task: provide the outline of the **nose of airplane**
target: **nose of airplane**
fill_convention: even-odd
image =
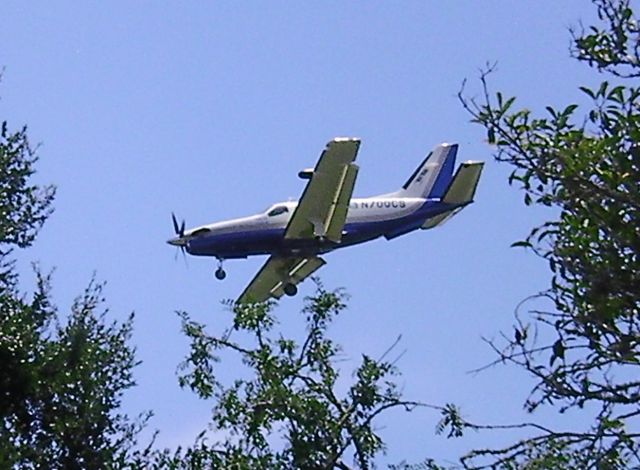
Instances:
[[[179,247],[183,246],[186,246],[186,240],[182,239],[184,238],[176,237],[175,237],[168,240],[167,239],[167,243],[173,246]]]

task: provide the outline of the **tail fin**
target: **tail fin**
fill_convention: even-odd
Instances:
[[[450,183],[454,168],[458,145],[444,143],[439,145],[430,153],[402,187],[402,189],[395,194],[400,197],[442,198]]]
[[[444,223],[473,201],[479,179],[485,162],[469,161],[462,164],[456,173],[455,177],[451,180],[441,202],[455,206],[451,210],[437,215],[426,220],[422,227],[424,229],[429,229]]]

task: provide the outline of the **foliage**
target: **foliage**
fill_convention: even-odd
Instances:
[[[392,464],[388,466],[389,470],[445,470],[445,468],[437,464],[431,459],[426,459],[425,461],[418,463],[413,464],[409,464],[404,461],[398,464]]]
[[[130,460],[136,434],[145,419],[132,420],[118,411],[123,391],[133,385],[131,370],[135,364],[134,351],[129,345],[132,317],[122,324],[107,323],[102,308],[102,285],[93,281],[75,301],[68,316],[60,313],[52,301],[50,293],[50,275],[43,275],[36,267],[37,285],[33,294],[28,296],[20,291],[12,254],[13,249],[28,247],[34,240],[39,229],[49,215],[55,191],[51,186],[42,187],[31,184],[36,157],[27,139],[26,128],[12,134],[3,122],[0,141],[0,362],[2,369],[0,376],[0,468],[91,468],[124,467]]]
[[[34,151],[29,143],[25,128],[13,133],[8,130],[7,122],[3,121],[0,130],[0,246],[6,247],[13,245],[23,248],[30,245],[33,241],[37,232],[51,212],[51,206],[55,193],[55,188],[51,186],[39,186],[30,184],[29,180],[34,172],[34,165],[37,159]]]
[[[475,122],[486,128],[489,142],[496,146],[496,160],[513,165],[510,182],[523,188],[525,205],[540,205],[556,209],[557,217],[532,230],[526,239],[513,245],[527,248],[548,262],[552,275],[550,288],[534,297],[549,302],[552,307],[531,310],[531,321],[518,318],[514,334],[504,334],[504,345],[490,343],[499,356],[498,362],[510,362],[527,370],[537,381],[524,407],[531,412],[543,405],[558,405],[560,413],[572,408],[583,409],[583,413],[592,413],[592,428],[576,432],[561,432],[532,425],[540,434],[507,448],[472,452],[462,460],[466,467],[497,465],[501,468],[622,468],[640,464],[637,424],[640,407],[640,115],[640,86],[627,79],[640,76],[640,26],[628,0],[595,0],[601,24],[573,32],[572,56],[608,75],[597,88],[578,87],[588,105],[572,104],[558,108],[549,106],[540,118],[528,109],[516,109],[516,98],[488,91],[489,68],[480,76],[484,95],[480,100],[458,95]]]
[[[166,452],[156,458],[155,467],[183,468],[204,467],[249,469],[258,468],[288,468],[347,469],[354,465],[361,469],[372,468],[375,456],[384,450],[383,441],[373,426],[375,418],[390,408],[413,409],[419,403],[403,400],[393,379],[397,372],[392,362],[385,359],[392,347],[378,359],[363,355],[353,375],[353,383],[349,386],[341,376],[336,364],[340,357],[340,347],[327,336],[328,329],[337,316],[345,309],[344,295],[341,291],[329,292],[319,284],[315,295],[307,298],[303,312],[307,333],[301,342],[286,338],[278,330],[272,302],[244,305],[229,304],[234,316],[233,325],[220,336],[209,336],[201,324],[195,322],[184,312],[180,313],[183,330],[191,342],[191,352],[181,366],[180,384],[191,389],[203,399],[213,399],[212,429],[225,438],[209,445],[202,435],[195,447],[170,454]],[[225,385],[216,374],[216,365],[230,353],[236,354],[247,369],[245,376]]]

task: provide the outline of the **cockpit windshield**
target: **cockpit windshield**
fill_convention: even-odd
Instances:
[[[212,231],[208,228],[199,228],[201,229],[197,229],[190,233],[190,236],[193,237],[198,237],[203,236],[210,233]]]
[[[270,217],[273,217],[288,212],[288,208],[285,206],[276,206],[270,210],[269,211],[267,215]]]

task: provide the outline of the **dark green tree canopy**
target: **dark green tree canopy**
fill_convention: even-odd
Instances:
[[[14,249],[27,247],[34,241],[39,229],[51,213],[55,189],[51,185],[42,187],[31,183],[37,158],[27,138],[26,128],[12,133],[3,121],[0,137],[0,427],[0,468],[121,468],[132,463],[136,435],[146,419],[132,420],[119,411],[123,392],[133,385],[132,370],[136,363],[133,348],[129,346],[132,322],[132,316],[122,324],[107,322],[103,306],[102,285],[93,281],[75,301],[69,313],[60,313],[51,300],[49,275],[44,275],[36,267],[37,285],[31,296],[19,291],[19,281],[11,256]]]
[[[31,244],[40,228],[53,209],[51,205],[55,194],[55,189],[52,185],[43,187],[31,184],[30,179],[35,172],[34,168],[37,158],[28,140],[26,127],[16,132],[10,132],[6,120],[1,124],[0,135],[0,245],[10,246],[14,245],[23,248]]]

